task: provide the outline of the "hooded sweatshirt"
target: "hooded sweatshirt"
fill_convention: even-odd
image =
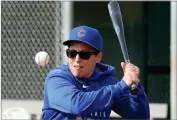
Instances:
[[[45,80],[44,91],[44,102],[42,110],[43,114],[41,119],[46,120],[52,119],[59,120],[64,120],[77,119],[75,120],[84,119],[109,119],[111,111],[112,110],[118,114],[125,119],[150,119],[149,105],[147,97],[141,84],[137,85],[140,91],[138,95],[133,95],[130,93],[130,89],[123,80],[117,80],[115,76],[115,68],[109,65],[101,63],[97,63],[94,71],[91,77],[86,79],[80,79],[74,76],[71,72],[69,65],[63,65],[49,72]]]

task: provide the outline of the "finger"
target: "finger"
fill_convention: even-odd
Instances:
[[[138,84],[139,82],[140,81],[138,76],[136,75],[132,75],[131,78],[133,83]]]
[[[130,67],[139,68],[137,66],[131,63],[130,63],[126,65],[128,66],[126,67]]]
[[[126,66],[125,62],[121,62],[121,66],[123,70],[124,72],[125,70],[125,66]]]
[[[134,76],[138,78],[138,75],[134,72],[128,71],[123,74],[130,77],[134,77]]]
[[[126,72],[130,73],[134,74],[134,73],[138,74],[139,72],[139,70],[137,69],[131,68],[127,68],[123,71]]]
[[[132,72],[138,74],[139,74],[139,68],[135,66],[129,66],[128,63],[124,71],[127,72]]]
[[[137,86],[140,81],[139,78],[132,78],[132,83],[135,83]]]
[[[137,79],[133,82],[137,85],[138,85],[140,81],[141,80]]]

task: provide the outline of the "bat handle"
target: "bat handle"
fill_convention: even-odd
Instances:
[[[134,95],[138,95],[139,93],[139,89],[136,84],[133,83],[131,87],[131,93]]]
[[[134,82],[131,86],[131,94],[136,95],[140,94],[139,93],[139,89],[135,83]],[[128,63],[130,63],[130,60],[125,60],[126,65]]]

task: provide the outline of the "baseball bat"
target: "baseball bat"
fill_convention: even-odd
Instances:
[[[125,40],[124,31],[123,23],[122,18],[122,17],[119,4],[117,1],[110,1],[108,4],[108,8],[109,12],[113,25],[114,29],[116,33],[120,44],[124,59],[126,64],[129,63],[130,63],[130,61],[127,48]],[[133,95],[137,95],[139,92],[138,86],[137,88],[136,84],[133,83],[131,87],[131,92]]]

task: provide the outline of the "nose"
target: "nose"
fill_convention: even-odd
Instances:
[[[78,53],[75,58],[75,62],[76,60],[77,62],[81,60],[80,56],[79,55]]]

